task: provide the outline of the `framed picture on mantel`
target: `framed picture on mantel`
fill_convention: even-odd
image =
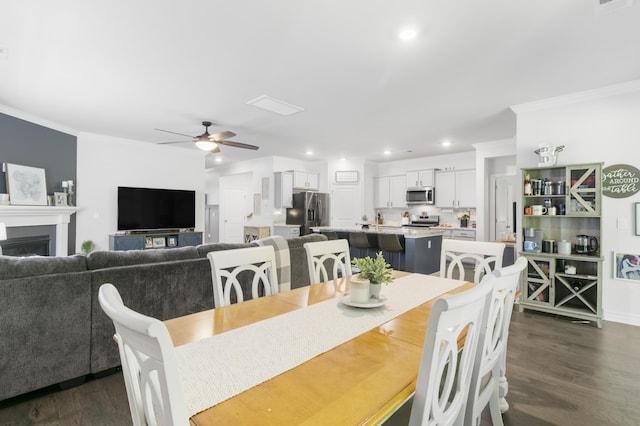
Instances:
[[[47,196],[45,174],[45,169],[8,163],[4,163],[4,168],[6,176],[7,187],[11,204],[16,205],[36,205],[47,206]]]

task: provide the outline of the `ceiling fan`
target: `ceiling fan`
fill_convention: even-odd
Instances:
[[[202,134],[197,136],[193,136],[166,130],[160,129],[154,129],[156,130],[183,136],[190,137],[199,149],[213,153],[221,152],[220,151],[219,145],[223,145],[233,147],[255,150],[259,150],[258,146],[237,142],[226,140],[237,135],[234,132],[226,131],[210,135],[207,129],[213,124],[208,121],[203,121],[202,124],[205,128],[205,132]],[[161,142],[158,144],[166,144],[183,143],[189,141],[178,141],[174,142]]]

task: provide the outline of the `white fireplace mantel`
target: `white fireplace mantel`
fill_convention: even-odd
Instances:
[[[63,256],[67,255],[68,249],[68,225],[71,215],[75,213],[78,209],[77,207],[63,206],[26,206],[0,205],[0,222],[5,223],[7,228],[14,227],[56,225],[56,239],[55,256]]]

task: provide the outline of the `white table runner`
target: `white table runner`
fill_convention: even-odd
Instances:
[[[382,295],[388,298],[384,306],[370,309],[361,309],[349,307],[340,302],[341,297],[336,298],[236,329],[176,348],[178,363],[189,414],[191,416],[293,368],[394,318],[428,301],[462,285],[465,281],[453,280],[419,274],[413,274],[396,280],[382,289]]]

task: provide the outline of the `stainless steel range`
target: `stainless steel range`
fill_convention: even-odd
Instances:
[[[411,220],[409,224],[406,224],[402,226],[415,227],[433,227],[439,225],[439,216],[425,216],[421,215]]]

